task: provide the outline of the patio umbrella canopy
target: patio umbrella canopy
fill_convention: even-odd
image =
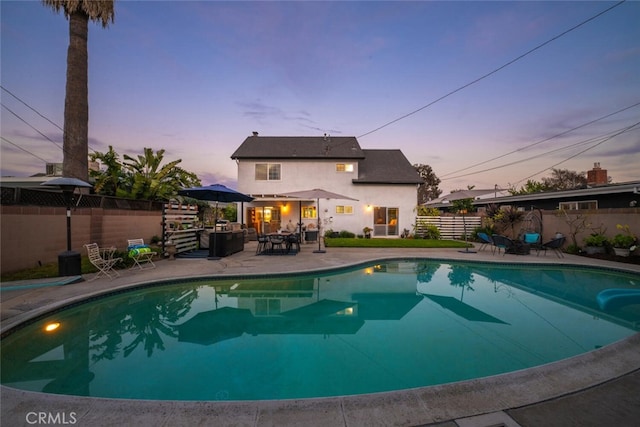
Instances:
[[[357,199],[353,198],[347,196],[321,189],[316,188],[316,189],[307,190],[291,192],[279,194],[281,196],[303,199],[316,199],[317,206],[318,230],[320,230],[320,208],[319,201],[321,198],[328,199],[337,199],[352,200],[357,201]],[[314,253],[323,253],[326,251],[321,250],[320,241],[320,236],[318,236],[318,250],[314,251]]]
[[[195,199],[227,203],[236,202],[249,202],[253,200],[253,197],[241,193],[220,184],[215,184],[207,186],[186,188],[178,191],[178,194],[183,196],[190,197]]]
[[[254,198],[248,195],[238,192],[220,184],[214,184],[207,186],[186,188],[178,191],[179,195],[205,201],[215,201],[215,213],[214,236],[217,231],[217,217],[218,203],[221,202],[227,203],[238,202],[251,202]],[[216,250],[215,246],[218,239],[214,237],[214,249],[213,253],[215,256]],[[219,257],[214,256],[209,259],[219,259]]]

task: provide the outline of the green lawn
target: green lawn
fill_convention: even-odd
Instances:
[[[355,238],[328,238],[324,240],[327,247],[361,247],[384,248],[465,248],[465,244],[463,241],[443,240],[415,239],[393,239],[373,238],[369,239]]]

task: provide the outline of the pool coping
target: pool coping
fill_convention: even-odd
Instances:
[[[80,425],[140,424],[181,425],[228,424],[239,425],[290,425],[294,424],[329,425],[423,425],[506,411],[566,396],[607,383],[640,370],[640,332],[625,339],[596,350],[567,359],[536,367],[489,377],[440,385],[390,392],[351,396],[273,401],[160,401],[113,399],[68,396],[24,391],[0,385],[0,398],[2,402],[2,423],[9,425],[22,425],[28,411],[47,411],[74,415]],[[19,324],[62,306],[105,293],[104,289],[67,298],[13,317],[2,324],[2,334]],[[381,256],[372,254],[371,259],[343,264],[339,267],[355,266],[380,259],[417,258],[415,254]],[[149,281],[143,280],[113,287],[108,292],[139,286]],[[604,266],[611,270],[638,272],[635,268]],[[585,267],[584,263],[568,261],[555,264]],[[422,255],[418,257],[447,261],[452,257],[436,258]],[[290,274],[311,272],[308,267],[304,270],[290,270]],[[231,277],[235,274],[221,274],[220,278]],[[313,270],[317,271],[334,269],[329,267]],[[191,278],[212,276],[205,274]],[[171,277],[172,281],[181,277]]]

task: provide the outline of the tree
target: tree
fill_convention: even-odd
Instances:
[[[542,178],[542,183],[550,190],[570,190],[580,188],[584,188],[587,184],[586,172],[577,172],[566,169],[552,169],[552,176],[548,177]]]
[[[418,205],[425,203],[430,200],[437,198],[442,194],[442,190],[437,188],[441,181],[435,174],[429,165],[419,164],[414,164],[413,166],[416,170],[423,181],[423,183],[419,185],[417,195],[418,195],[417,202]]]
[[[123,166],[125,173],[125,181],[123,186],[118,189],[117,196],[149,200],[167,200],[176,195],[179,189],[201,185],[200,181],[196,175],[177,166],[181,162],[181,158],[162,165],[165,149],[160,149],[155,155],[151,148],[144,148],[144,155],[140,155],[135,158],[124,154]]]
[[[518,190],[513,186],[509,186],[508,192],[512,195],[518,195],[529,194],[547,191],[552,190],[547,185],[542,182],[537,181],[533,180],[527,180],[526,184]]]
[[[109,23],[114,21],[114,0],[42,0],[44,4],[51,7],[57,12],[63,10],[65,16],[69,21],[69,45],[67,55],[67,68],[63,140],[63,176],[88,181],[88,57],[87,44],[89,19],[95,22],[100,22],[105,29]]]
[[[112,146],[109,146],[109,151],[105,153],[97,152],[90,154],[91,161],[98,161],[106,167],[106,170],[89,170],[90,177],[94,179],[94,190],[97,194],[104,195],[114,196],[118,193],[118,189],[122,184],[124,180],[124,173],[122,164],[119,160],[119,155],[114,151]]]

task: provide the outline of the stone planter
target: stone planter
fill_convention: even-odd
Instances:
[[[628,257],[630,254],[630,249],[628,248],[618,248],[614,247],[613,249],[615,253],[616,256]]]
[[[584,249],[586,254],[591,255],[598,254],[602,254],[606,253],[606,248],[603,246],[586,246]]]
[[[176,244],[168,243],[165,245],[166,254],[167,253],[169,257],[168,259],[171,260],[175,260],[175,254],[177,253],[177,249],[175,245]]]

